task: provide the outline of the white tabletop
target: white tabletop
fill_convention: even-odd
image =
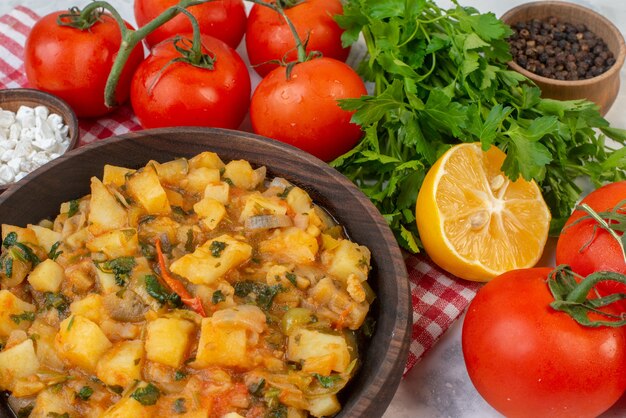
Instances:
[[[479,396],[469,379],[464,364],[461,349],[461,332],[463,317],[446,332],[442,338],[409,373],[401,383],[395,396],[384,416],[386,418],[440,417],[462,418],[488,418],[502,417]],[[40,15],[74,6],[85,6],[89,0],[0,0],[0,16],[18,5],[23,5],[31,8]],[[607,17],[622,31],[626,35],[626,2],[613,0],[569,0],[595,10]],[[615,127],[626,128],[626,66],[621,72],[622,82],[618,97],[612,108],[605,117]],[[499,16],[509,9],[527,1],[523,0],[460,0],[462,5],[472,6],[483,12],[491,11]],[[134,24],[132,9],[133,0],[109,0],[126,20]],[[626,395],[603,417],[626,417]],[[237,51],[245,58],[245,49],[242,42]],[[259,83],[258,75],[252,74],[253,87]],[[440,5],[447,6],[450,2],[439,0]]]

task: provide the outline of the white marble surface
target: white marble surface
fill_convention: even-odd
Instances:
[[[461,349],[461,339],[462,317],[447,332],[432,350],[428,352],[421,362],[416,365],[401,383],[395,397],[383,417],[388,418],[441,417],[460,418],[484,418],[501,417],[476,392],[468,377],[463,361]],[[86,0],[0,0],[0,14],[4,14],[17,5],[26,5],[41,15],[57,10],[65,9],[74,5],[83,6],[89,2]],[[619,27],[622,33],[626,33],[626,2],[615,0],[571,0],[600,12],[611,20]],[[606,116],[613,126],[626,128],[626,66],[622,71],[622,83],[619,95],[615,103]],[[482,11],[493,11],[498,17],[509,9],[525,1],[519,0],[502,0],[498,1],[480,0],[460,0],[463,5],[473,6]],[[128,21],[134,23],[132,8],[132,0],[109,0]],[[626,417],[626,395],[602,417]],[[252,80],[253,86],[259,83],[255,73]],[[238,49],[245,57],[245,49],[241,44]],[[442,6],[449,5],[448,1],[439,1]]]

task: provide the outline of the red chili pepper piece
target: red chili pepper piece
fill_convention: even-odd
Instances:
[[[199,298],[191,295],[180,281],[170,276],[167,270],[164,257],[161,246],[161,242],[158,238],[156,241],[156,246],[158,261],[161,272],[161,276],[166,283],[181,299],[183,303],[203,317],[207,317],[202,304]]]

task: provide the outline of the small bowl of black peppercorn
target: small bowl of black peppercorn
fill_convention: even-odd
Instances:
[[[509,66],[535,82],[542,91],[542,97],[563,100],[585,99],[595,102],[603,115],[608,111],[618,94],[620,82],[620,71],[626,56],[626,48],[623,36],[617,28],[609,19],[590,9],[576,4],[559,1],[538,1],[520,5],[508,11],[500,19],[511,27],[513,34],[509,39],[510,51],[513,58]]]

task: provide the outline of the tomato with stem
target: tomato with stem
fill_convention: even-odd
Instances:
[[[122,37],[126,31],[132,30],[131,25],[124,21],[117,13],[103,13],[100,9],[90,8],[85,14],[76,9],[54,12],[38,20],[28,35],[25,46],[24,59],[26,75],[30,85],[35,88],[51,93],[65,100],[74,110],[79,117],[95,117],[104,115],[114,108],[105,105],[105,86],[122,41]],[[126,64],[120,73],[116,87],[112,93],[117,103],[121,104],[128,100],[131,80],[134,71],[144,58],[141,46],[136,46],[129,51]]]
[[[350,49],[342,45],[341,38],[343,31],[335,21],[333,16],[342,14],[343,8],[340,0],[305,0],[301,1],[285,0],[278,0],[272,3],[282,9],[293,24],[300,38],[306,42],[306,52],[317,51],[330,58],[345,61],[348,56]],[[279,12],[260,4],[255,4],[250,11],[246,31],[246,49],[250,62],[257,73],[263,77],[279,65],[275,61],[283,60],[287,61],[294,60],[297,54],[297,46],[289,26]]]
[[[469,305],[462,329],[462,349],[468,373],[477,390],[487,402],[504,415],[510,417],[594,417],[609,409],[623,394],[626,389],[626,321],[608,306],[614,299],[587,300],[588,293],[597,283],[609,280],[626,282],[626,276],[615,273],[595,273],[582,280],[567,268],[561,266],[556,269],[540,268],[513,270],[499,276],[484,286]]]
[[[193,42],[184,37],[178,37],[156,46],[134,74],[131,87],[131,101],[133,109],[142,127],[146,128],[180,126],[201,126],[237,129],[247,113],[251,88],[249,74],[243,61],[236,51],[218,39],[195,32]]]
[[[359,126],[351,122],[352,112],[341,109],[337,101],[341,99],[356,98],[367,93],[363,82],[353,69],[344,63],[330,58],[321,57],[295,64],[288,78],[286,67],[280,67],[274,70],[260,82],[251,99],[250,116],[254,132],[292,145],[310,153],[325,161],[329,161],[351,150],[362,136],[362,132]]]
[[[271,71],[258,85],[252,97],[250,107],[250,118],[254,132],[295,146],[325,161],[329,161],[343,154],[355,146],[363,134],[359,126],[351,122],[353,112],[342,109],[339,105],[339,100],[357,98],[367,93],[364,83],[355,71],[345,63],[332,58],[323,57],[316,51],[307,53],[303,43],[294,25],[282,8],[259,0],[252,0],[257,4],[271,9],[282,16],[290,30],[297,48],[297,60],[283,65]]]
[[[223,41],[233,48],[237,47],[241,41],[245,32],[247,18],[243,0],[215,0],[205,2],[188,7],[189,12],[195,17],[198,22],[201,33],[215,37]],[[160,42],[179,34],[189,33],[193,30],[188,18],[179,15],[158,27],[144,38],[148,47],[153,47]],[[134,0],[134,14],[138,25],[142,27],[167,9],[178,4],[179,0]]]
[[[576,208],[566,223],[558,240],[556,250],[556,264],[569,264],[577,274],[585,276],[597,271],[610,271],[626,274],[626,255],[624,249],[626,241],[626,180],[605,185],[593,191],[584,198]],[[608,281],[598,284],[598,291],[603,295],[614,293],[626,293],[626,285],[615,282]],[[626,313],[626,300],[620,302],[621,309]]]

